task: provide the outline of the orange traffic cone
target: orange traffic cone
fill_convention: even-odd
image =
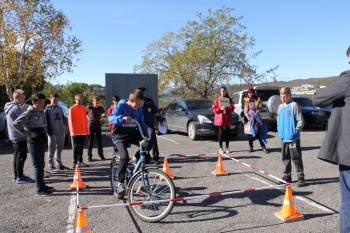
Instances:
[[[170,177],[168,178],[174,179],[174,176],[171,172],[169,168],[168,162],[166,157],[165,159],[164,157],[163,172],[165,173]]]
[[[286,187],[286,191],[283,204],[282,210],[274,213],[276,217],[277,217],[284,221],[285,222],[295,221],[304,219],[304,216],[296,211],[296,209],[294,203],[294,199],[293,199],[290,185],[287,185]]]
[[[91,232],[84,214],[83,210],[78,210],[78,214],[76,228],[76,232],[79,233],[89,233]]]
[[[215,171],[212,171],[212,174],[216,175],[214,176],[223,175],[227,175],[228,173],[229,172],[225,171],[222,160],[221,154],[219,154],[218,159],[218,161]]]
[[[77,186],[77,181],[78,183],[79,190],[80,189],[82,189],[87,187],[85,183],[83,181],[81,175],[79,166],[77,165],[75,169],[74,178],[72,184],[71,183],[70,188],[75,188],[76,190]]]

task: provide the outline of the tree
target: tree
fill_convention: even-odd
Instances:
[[[1,0],[0,11],[0,83],[4,83],[6,87],[6,93],[11,101],[13,88],[22,88],[29,78],[35,78],[37,82],[42,82],[60,75],[65,71],[71,72],[75,62],[79,60],[76,56],[82,52],[81,46],[82,42],[74,36],[69,35],[68,32],[72,29],[68,20],[62,11],[55,10],[49,0]]]
[[[263,82],[268,79],[267,75],[273,74],[278,67],[271,68],[263,73],[258,73],[256,66],[250,63],[250,59],[256,58],[262,51],[254,52],[250,55],[246,54],[255,46],[255,39],[244,33],[246,27],[240,23],[241,17],[234,17],[230,15],[234,8],[223,7],[214,12],[209,8],[207,17],[197,12],[198,21],[189,21],[185,27],[180,29],[177,33],[172,32],[168,32],[159,40],[155,40],[145,49],[142,64],[134,66],[134,72],[149,73],[159,73],[160,92],[167,88],[173,93],[185,97],[208,97],[221,85],[226,85],[238,80],[251,84],[258,82]],[[276,78],[272,75],[271,80]]]

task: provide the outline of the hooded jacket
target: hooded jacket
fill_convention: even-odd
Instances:
[[[12,125],[19,131],[27,136],[27,139],[28,143],[34,144],[38,143],[39,144],[45,144],[47,141],[47,134],[46,136],[47,128],[47,122],[45,114],[43,110],[37,111],[36,111],[32,108],[27,108],[30,110],[28,110],[23,113],[14,121]]]
[[[116,105],[112,113],[108,115],[108,119],[110,123],[114,124],[114,127],[113,136],[115,140],[121,140],[121,141],[130,139],[130,138],[134,137],[135,133],[139,135],[137,124],[135,123],[128,124],[123,121],[123,117],[128,116],[138,121],[141,127],[144,134],[146,136],[146,132],[149,127],[144,123],[144,119],[143,112],[141,107],[137,109],[136,110],[132,108],[127,104],[127,100],[123,99],[119,101],[118,105]]]
[[[46,115],[48,131],[48,135],[54,135],[52,134],[59,135],[65,134],[65,127],[67,124],[68,119],[64,116],[62,108],[61,108],[58,106],[47,105],[44,111]]]
[[[23,134],[19,131],[13,126],[13,122],[23,113],[22,109],[18,103],[14,102],[9,102],[5,104],[4,110],[6,114],[7,124],[8,131],[9,137],[10,140],[16,142],[22,141],[26,140],[26,135]]]

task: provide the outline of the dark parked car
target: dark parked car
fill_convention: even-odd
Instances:
[[[327,124],[328,117],[327,112],[326,110],[318,108],[317,107],[313,105],[312,99],[308,98],[309,97],[297,96],[293,96],[292,98],[299,106],[302,112],[305,122],[305,127],[318,126],[325,127]]]
[[[0,108],[0,138],[8,138],[7,123],[6,115],[4,111],[4,108]]]
[[[162,110],[162,115],[165,119],[166,126],[168,132],[173,131],[177,131],[187,133],[191,140],[195,140],[200,136],[208,136],[217,134],[217,127],[215,127],[213,123],[214,119],[214,114],[212,111],[212,107],[213,101],[206,99],[181,99],[170,103],[167,107]],[[231,132],[233,136],[237,136],[241,129],[242,125],[241,119],[238,114],[233,112],[232,115],[233,120],[231,128]]]

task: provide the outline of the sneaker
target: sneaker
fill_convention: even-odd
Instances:
[[[16,182],[17,178],[17,176],[14,176],[13,178],[13,182]]]
[[[88,162],[92,162],[92,155],[88,155],[88,159],[87,160]]]
[[[101,155],[99,155],[99,159],[101,160],[105,160],[105,158],[103,154]]]
[[[49,191],[52,192],[57,190],[53,187],[45,185],[44,187],[46,191]]]
[[[67,167],[62,164],[60,165],[58,165],[58,169],[61,170],[69,170],[71,169]]]
[[[125,184],[123,183],[118,183],[117,194],[118,198],[123,198],[125,196],[126,192]]]
[[[54,173],[58,171],[58,169],[56,167],[52,166],[51,166],[49,170],[50,173]]]
[[[36,196],[51,196],[52,194],[52,192],[47,190],[43,191],[36,192]]]
[[[230,149],[228,148],[226,148],[226,153],[230,153]]]
[[[45,169],[44,174],[44,178],[46,178],[50,177],[51,174],[50,171],[46,171]]]
[[[304,187],[305,185],[305,179],[303,178],[298,178],[297,186],[300,187]]]
[[[224,151],[221,147],[219,150],[219,154],[223,154],[224,152]]]
[[[249,153],[252,153],[253,151],[253,147],[251,145],[249,148]]]
[[[268,154],[268,152],[266,148],[263,148],[263,152],[266,154]]]
[[[82,162],[78,162],[78,166],[81,167],[87,167],[90,166]]]
[[[32,180],[30,177],[23,175],[23,176],[19,178],[20,177],[17,177],[16,182],[18,184],[22,183],[26,183],[33,182],[33,178]]]
[[[292,183],[292,180],[290,176],[285,176],[281,179],[289,183]]]

